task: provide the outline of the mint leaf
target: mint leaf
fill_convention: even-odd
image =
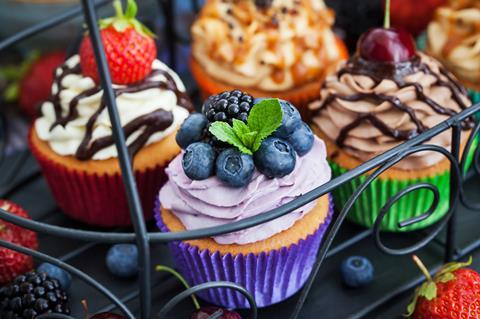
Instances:
[[[243,153],[250,155],[252,155],[252,151],[247,147],[244,144],[240,138],[236,134],[234,130],[231,126],[224,122],[216,121],[210,125],[209,131],[218,139],[223,142],[225,142],[236,147]]]
[[[266,99],[253,106],[250,112],[247,122],[250,131],[256,131],[257,135],[253,144],[252,150],[253,152],[257,151],[261,144],[263,140],[269,136],[281,125],[282,121],[283,113],[278,99]]]
[[[257,135],[257,132],[253,131],[255,132],[250,131],[249,127],[242,121],[235,119],[233,119],[233,130],[235,133],[240,139],[246,147],[252,150],[252,147]]]

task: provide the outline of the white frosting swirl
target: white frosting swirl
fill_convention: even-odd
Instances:
[[[49,101],[43,103],[41,107],[42,116],[35,121],[35,129],[40,139],[47,142],[53,151],[62,156],[75,155],[76,152],[86,133],[86,125],[89,119],[100,107],[103,91],[101,90],[95,94],[79,100],[77,107],[78,113],[77,118],[69,122],[65,126],[57,125],[51,130],[50,129],[56,120],[54,104]],[[156,142],[174,132],[188,115],[188,111],[178,103],[176,94],[171,90],[159,88],[153,88],[131,93],[120,94],[116,99],[120,121],[122,126],[141,116],[151,113],[160,108],[172,112],[174,119],[172,125],[163,131],[154,133],[147,141],[146,145]],[[81,74],[68,74],[62,80],[63,89],[60,93],[60,104],[63,117],[68,113],[70,102],[78,95],[97,86],[92,79]],[[107,107],[99,115],[94,125],[91,142],[103,137],[112,135],[112,125],[109,118]],[[167,72],[174,80],[179,91],[185,92],[185,87],[177,74],[160,61],[156,59],[153,63],[153,70],[162,70]],[[103,160],[117,156],[115,145],[111,145],[100,150],[93,155],[92,160]],[[144,131],[143,127],[130,135],[127,140],[128,146]],[[66,61],[66,65],[71,68],[79,63],[79,56],[75,55]],[[151,77],[147,81],[167,81],[163,75],[159,74]],[[59,89],[55,83],[52,88],[52,94],[56,94]],[[60,67],[56,72],[56,77],[60,77],[63,71]],[[113,85],[114,89],[124,87],[119,85]]]

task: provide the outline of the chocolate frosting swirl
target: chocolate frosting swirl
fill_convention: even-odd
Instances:
[[[314,121],[325,135],[332,139],[339,146],[361,160],[365,161],[405,141],[418,135],[471,105],[464,88],[434,59],[420,53],[410,62],[393,64],[369,62],[355,56],[339,70],[336,75],[329,78],[322,89],[319,100],[310,105],[315,114]],[[426,152],[410,156],[395,167],[406,169],[431,166],[441,160],[441,155]],[[432,143],[449,148],[451,143],[448,132],[432,138]],[[472,128],[474,123],[471,118],[461,124],[464,131]]]

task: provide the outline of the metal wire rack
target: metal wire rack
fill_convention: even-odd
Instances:
[[[152,280],[152,250],[156,245],[178,240],[197,239],[231,232],[255,226],[280,217],[332,191],[338,187],[368,172],[372,172],[367,180],[358,188],[342,210],[336,213],[321,245],[314,268],[305,286],[293,302],[288,302],[288,314],[283,313],[282,318],[304,318],[302,311],[320,270],[326,259],[354,246],[371,235],[379,251],[391,256],[408,255],[434,243],[441,252],[445,261],[461,259],[480,247],[480,241],[477,237],[460,247],[457,234],[460,203],[470,210],[480,210],[480,204],[469,198],[464,185],[472,175],[480,176],[479,152],[476,152],[473,169],[465,173],[466,157],[460,154],[461,122],[480,112],[480,104],[475,105],[454,116],[425,132],[290,202],[283,206],[260,215],[222,226],[174,233],[149,232],[145,224],[123,132],[120,122],[110,76],[99,35],[96,9],[111,2],[110,0],[82,0],[80,6],[9,37],[0,42],[0,52],[19,42],[83,14],[92,41],[111,122],[133,224],[133,232],[112,232],[78,229],[74,227],[59,226],[39,220],[28,220],[12,215],[0,208],[0,219],[46,235],[85,243],[60,258],[55,258],[46,254],[0,240],[0,246],[30,255],[39,260],[48,262],[63,268],[104,296],[111,304],[102,310],[119,309],[127,318],[171,318],[177,304],[190,295],[202,290],[216,288],[235,289],[245,296],[251,305],[250,318],[258,318],[258,313],[254,298],[245,288],[230,282],[210,282],[195,286],[178,294],[163,306],[157,314],[152,313],[152,288],[158,289],[165,282]],[[340,230],[349,226],[344,223],[345,217],[357,199],[378,176],[409,155],[423,151],[430,151],[440,153],[451,163],[451,185],[449,209],[444,218],[426,231],[419,232],[420,239],[414,243],[410,238],[408,247],[393,247],[386,243],[380,230],[380,224],[392,205],[409,193],[424,189],[432,192],[434,199],[429,210],[420,216],[402,222],[400,226],[404,227],[425,220],[432,214],[439,202],[439,192],[436,187],[427,183],[420,183],[403,189],[385,204],[372,230],[358,230],[346,236]],[[139,266],[138,290],[129,291],[121,297],[84,272],[72,266],[67,261],[93,247],[95,244],[136,243],[139,249]],[[2,166],[7,165],[9,174],[0,185],[0,197],[9,198],[42,176],[38,169],[28,169],[18,176],[14,176],[30,158],[27,152],[18,156],[9,165],[3,155],[4,141],[4,137],[0,141]],[[174,1],[158,0],[159,7],[166,20],[165,37],[169,53],[169,64],[175,68],[177,61],[176,43],[189,41],[178,35],[174,27],[175,13]],[[354,318],[366,317],[375,309],[418,284],[421,278],[417,277],[405,282],[350,316]],[[427,143],[431,137],[451,129],[452,150],[448,151],[441,147]],[[468,154],[480,129],[480,124],[476,124],[462,153]],[[138,316],[126,304],[136,299],[139,303]],[[38,318],[72,318],[64,315],[43,315]],[[199,5],[198,1],[191,1],[192,11],[198,11]],[[2,113],[0,126],[4,127],[7,120]],[[439,235],[444,229],[446,234],[444,240]],[[209,318],[219,318],[218,313]],[[270,314],[264,318],[271,318]]]

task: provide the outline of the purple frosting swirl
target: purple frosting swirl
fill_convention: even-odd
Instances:
[[[302,157],[297,157],[296,167],[292,173],[282,178],[271,179],[255,170],[252,180],[247,187],[239,188],[233,188],[226,185],[214,176],[202,181],[193,181],[186,176],[182,167],[182,153],[171,162],[166,170],[169,180],[160,191],[159,197],[161,204],[164,208],[172,211],[181,221],[187,230],[190,230],[221,225],[237,221],[249,217],[254,216],[278,207],[329,181],[331,177],[331,170],[326,160],[326,152],[325,143],[316,137],[311,151]],[[218,244],[248,244],[266,239],[293,226],[296,221],[301,218],[315,206],[317,202],[312,202],[290,213],[275,220],[247,229],[228,234],[212,237]]]

